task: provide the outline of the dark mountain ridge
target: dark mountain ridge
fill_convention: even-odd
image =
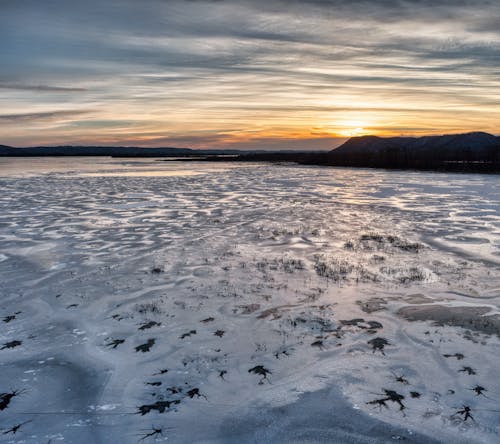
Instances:
[[[481,164],[486,168],[500,168],[500,138],[484,132],[473,132],[473,133],[417,137],[400,137],[384,138],[373,136],[353,137],[339,147],[329,152],[324,160],[327,164],[343,166],[353,166],[395,168],[410,168],[427,169],[461,167],[466,165],[472,169],[472,164]],[[482,166],[476,165],[477,169]]]
[[[298,162],[302,164],[359,167],[445,170],[479,172],[500,172],[500,137],[482,132],[472,132],[472,133],[417,137],[392,137],[364,136],[351,138],[342,145],[328,152],[296,151],[277,151],[201,150],[169,147],[161,148],[78,146],[37,147],[23,148],[16,148],[0,145],[0,156],[104,156],[127,157],[183,157],[187,160],[201,157],[208,161]]]
[[[337,148],[331,151],[337,153],[362,153],[382,152],[386,150],[402,150],[416,152],[416,153],[432,149],[438,149],[441,151],[446,151],[451,155],[457,155],[464,150],[473,150],[480,153],[490,147],[500,145],[500,138],[484,132],[472,132],[472,133],[437,136],[411,137],[397,137],[385,138],[374,136],[369,136],[353,137]]]
[[[351,138],[342,145],[328,152],[316,153],[307,152],[283,153],[254,153],[238,156],[235,160],[244,161],[297,162],[302,164],[395,169],[418,169],[481,172],[500,172],[500,137],[482,132],[472,132],[472,133],[437,136],[411,137],[392,137],[386,138],[375,136],[364,136]]]
[[[109,147],[103,146],[62,146],[46,147],[48,146],[19,148],[0,145],[0,156],[10,156],[14,157],[33,156],[105,156],[128,157],[167,157],[176,156],[181,157],[185,156],[241,154],[241,151],[233,150],[196,150],[188,148],[165,147],[159,148],[126,147],[116,146]]]

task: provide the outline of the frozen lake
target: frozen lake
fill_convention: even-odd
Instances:
[[[131,443],[144,442],[209,443],[333,442],[350,443],[496,443],[500,441],[500,176],[235,163],[161,162],[151,159],[72,158],[2,159],[0,166],[0,442],[33,443]]]

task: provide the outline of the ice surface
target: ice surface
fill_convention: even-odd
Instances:
[[[86,159],[1,159],[0,164],[0,425],[0,442],[51,443],[126,443],[170,441],[178,443],[303,442],[382,443],[400,440],[410,442],[497,443],[500,439],[500,339],[498,335],[500,294],[500,177],[492,175],[447,174],[258,164],[163,163],[154,160]]]

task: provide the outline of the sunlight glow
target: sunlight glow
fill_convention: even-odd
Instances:
[[[339,135],[349,137],[361,136],[367,134],[367,132],[362,127],[358,127],[358,128],[347,129],[339,132]]]

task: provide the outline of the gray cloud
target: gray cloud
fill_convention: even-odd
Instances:
[[[79,92],[86,91],[86,88],[70,87],[57,86],[47,85],[32,85],[10,84],[6,84],[0,83],[0,89],[7,89],[24,91],[53,92]]]
[[[26,122],[43,121],[65,119],[70,118],[91,112],[84,110],[72,110],[68,111],[64,110],[59,111],[39,112],[30,113],[8,114],[0,114],[0,122]]]

